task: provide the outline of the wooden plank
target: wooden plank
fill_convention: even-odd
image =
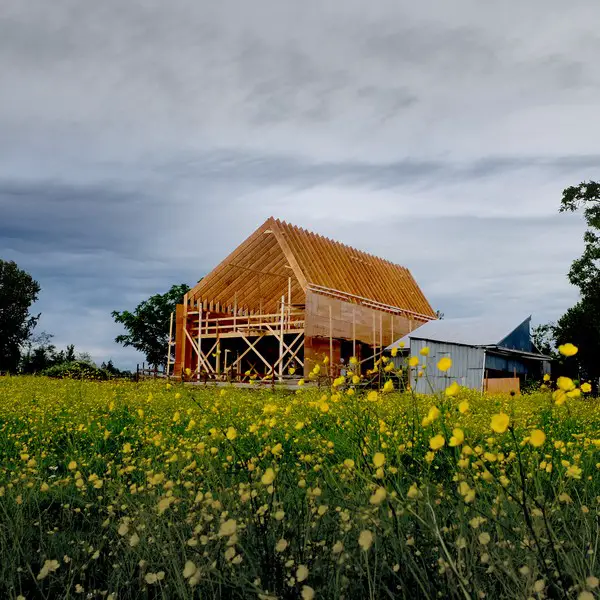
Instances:
[[[271,227],[294,273],[302,288],[306,290],[307,281],[303,272],[282,231],[279,222],[275,220],[272,220]]]

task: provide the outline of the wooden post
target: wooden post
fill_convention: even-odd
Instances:
[[[173,313],[171,313],[170,318],[169,335],[168,346],[167,367],[166,372],[167,380],[170,375],[171,355],[171,351],[173,335],[172,336],[173,328]]]
[[[183,299],[183,330],[184,334],[181,338],[181,368],[183,373],[188,366],[186,363],[186,338],[185,331],[187,331],[187,327],[188,323],[187,321],[188,317],[188,294],[186,293]]]
[[[288,308],[287,312],[288,328],[290,328],[291,312],[292,289],[292,281],[291,277],[288,277]]]
[[[375,318],[375,314],[373,311],[372,318],[372,336],[373,358],[373,368],[375,368],[376,356],[376,331]]]
[[[234,331],[236,331],[237,323],[237,310],[238,312],[237,303],[237,290],[234,295],[234,308],[233,327]]]
[[[394,316],[392,313],[391,318],[391,338],[390,345],[392,342],[393,344],[395,340],[394,337]]]
[[[356,330],[355,313],[355,309],[353,306],[352,313],[353,319],[352,328],[353,326],[352,332],[353,338],[352,343],[353,341],[352,352],[354,357],[356,357]]]
[[[280,323],[279,358],[279,381],[283,381],[283,355],[284,333],[285,305],[285,297],[284,294],[281,298],[281,308]]]
[[[201,351],[202,329],[202,313],[203,311],[201,303],[198,303],[198,327],[197,342],[198,346],[197,377],[198,381],[200,381],[201,367],[201,355],[202,349]]]
[[[218,337],[218,333],[217,331],[217,335],[216,356],[216,374],[218,375],[221,373],[220,366],[221,346],[220,341],[220,337]]]
[[[330,303],[329,305],[329,376],[332,377],[333,361],[333,339],[332,332],[333,334],[332,321],[332,308]]]
[[[380,312],[379,335],[379,342],[380,340],[379,349],[380,351],[383,355],[383,321],[382,316],[383,318],[383,313]]]

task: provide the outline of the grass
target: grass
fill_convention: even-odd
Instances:
[[[455,396],[417,397],[405,392],[348,395],[338,389],[283,392],[167,386],[163,384],[103,383],[21,377],[0,379],[0,598],[260,598],[361,598],[597,598],[600,497],[600,405],[596,400],[542,391],[524,396],[484,397],[461,389]]]

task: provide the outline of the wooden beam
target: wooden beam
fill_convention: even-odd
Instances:
[[[279,351],[279,380],[282,381],[283,377],[283,354],[284,338],[285,300],[285,296],[282,296],[281,301],[281,309],[280,328]]]
[[[173,325],[173,313],[171,313],[170,318],[168,345],[168,349],[167,364],[166,373],[168,379],[170,375],[171,353]]]
[[[332,308],[330,303],[328,307],[329,309],[329,375],[331,378],[333,371],[333,335],[332,312]]]
[[[279,243],[303,290],[305,290],[308,283],[304,274],[281,229],[278,223],[273,219],[271,219],[270,225],[275,237]]]

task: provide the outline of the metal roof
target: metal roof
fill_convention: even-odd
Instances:
[[[431,321],[422,325],[411,333],[396,341],[386,349],[391,350],[402,342],[408,346],[410,338],[459,344],[471,346],[496,346],[525,321],[530,318],[482,317],[471,317],[467,318],[446,319]]]

